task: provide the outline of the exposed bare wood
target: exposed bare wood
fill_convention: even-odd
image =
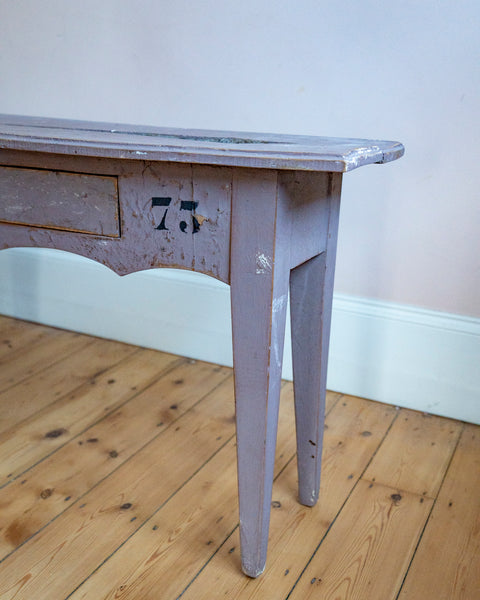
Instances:
[[[373,482],[379,482],[388,486],[426,496],[435,497],[442,482],[443,477],[461,432],[461,424],[448,419],[407,410],[403,410],[394,424],[385,444],[374,458],[365,474],[365,478]],[[396,460],[392,462],[391,456],[396,456]]]
[[[109,475],[192,406],[199,399],[191,393],[191,387],[202,389],[213,388],[229,376],[229,370],[209,364],[199,362],[194,364],[184,363],[169,371],[155,383],[133,398],[127,404],[112,412],[61,447],[58,451],[30,469],[15,481],[0,490],[0,505],[2,509],[2,523],[11,523],[0,530],[0,560],[12,551],[16,546],[30,537],[68,508],[100,481]],[[89,404],[85,402],[85,410],[89,411]],[[21,520],[16,519],[20,511],[22,515]]]
[[[46,406],[31,417],[22,421],[19,425],[11,428],[3,434],[0,443],[2,458],[1,483],[14,478],[27,469],[29,465],[34,464],[60,447],[108,413],[114,410],[144,388],[148,386],[160,376],[163,371],[179,359],[171,355],[143,350],[134,354],[130,359],[93,379],[71,393]]]
[[[40,407],[10,426],[22,431],[26,473],[0,490],[0,599],[72,600],[167,600],[220,597],[255,600],[292,600],[308,598],[379,600],[429,598],[473,600],[478,595],[479,519],[479,426],[466,426],[456,446],[462,424],[356,398],[328,394],[320,502],[313,509],[298,504],[297,492],[292,384],[283,385],[280,410],[269,551],[269,567],[262,577],[253,581],[240,573],[235,460],[233,385],[227,369],[139,349],[122,359],[114,342],[105,342],[119,361],[95,379],[95,385],[87,383],[46,405],[32,384],[42,373],[27,378],[18,388],[31,381],[32,401]],[[50,438],[51,450],[46,456],[34,434],[55,423],[67,423],[71,433]],[[3,467],[10,436],[0,436],[0,463]],[[14,400],[0,393],[0,413]],[[70,359],[85,352],[80,346]],[[86,337],[93,348],[98,341]],[[10,331],[15,343],[15,326]]]
[[[46,340],[11,353],[0,361],[0,392],[1,392],[24,380],[29,376],[37,373],[49,366],[57,362],[66,356],[73,353],[81,348],[91,344],[93,340],[81,334],[52,329]]]
[[[235,468],[235,448],[233,439],[211,459],[159,513],[155,514],[135,536],[131,538],[105,565],[105,577],[94,574],[72,595],[72,600],[86,599],[98,594],[102,597],[112,599],[116,597],[154,599],[160,588],[166,597],[174,598],[183,592],[184,580],[168,576],[173,571],[181,572],[186,576],[193,577],[212,556],[238,522],[237,491]],[[275,470],[277,476],[290,461],[295,450],[295,442],[291,435],[291,427],[293,420],[293,387],[289,384],[282,389],[282,407],[279,420],[277,452]],[[238,567],[239,545],[238,541],[232,548],[227,540],[229,560]],[[338,398],[330,393],[327,401],[329,409]],[[132,566],[127,577],[124,566],[125,562]],[[224,396],[225,390],[223,386],[216,391]],[[233,403],[231,386],[227,393]],[[216,506],[215,511],[211,511],[212,502]],[[181,520],[177,520],[180,506]],[[237,574],[245,582],[238,569]]]
[[[480,486],[480,427],[471,425],[466,425],[442,487],[399,598],[403,600],[429,599],[442,600],[473,600],[480,597],[480,502],[479,498]]]
[[[33,378],[28,378],[1,393],[1,402],[5,409],[0,416],[0,431],[4,431],[13,426],[18,426],[22,420],[30,417],[32,413],[38,411],[92,379],[113,366],[121,360],[139,350],[135,347],[125,344],[98,339],[94,339],[92,343],[85,346],[76,352],[63,358],[51,365],[45,368]],[[37,332],[39,326],[30,324],[30,329],[43,339],[44,333],[42,328]],[[19,336],[22,340],[25,336]]]
[[[246,579],[241,573],[237,563],[238,557],[233,561],[231,550],[239,545],[237,528],[182,596],[184,600],[210,600],[213,581],[219,597],[232,599],[241,598],[285,598],[300,575],[345,501],[374,452],[381,442],[395,416],[395,410],[391,407],[355,398],[342,398],[329,413],[326,420],[320,502],[315,509],[301,505],[297,499],[296,461],[291,461],[277,479],[274,488],[268,568],[262,576],[256,580]],[[371,435],[365,436],[366,430]]]
[[[0,359],[9,355],[15,352],[22,347],[34,344],[38,341],[49,336],[52,332],[52,328],[47,327],[40,325],[33,327],[31,323],[15,319],[0,315]]]
[[[4,335],[10,332],[15,332],[15,341],[23,334],[28,333],[33,336],[37,331],[47,332],[51,332],[53,328],[44,325],[36,324],[34,328],[32,328],[32,323],[28,321],[18,319],[4,315],[0,315],[0,335]]]
[[[424,522],[428,516],[432,501],[409,493],[398,494],[396,489],[362,480],[357,485],[351,497],[319,550],[310,563],[290,596],[291,600],[318,598],[326,600],[366,600],[395,600],[405,571],[412,556]]]
[[[0,595],[16,593],[18,598],[45,595],[64,597],[79,584],[118,547],[119,539],[123,543],[155,512],[214,454],[224,445],[225,424],[230,421],[233,435],[233,403],[224,402],[225,394],[211,394],[203,403],[187,412],[180,423],[166,429],[164,433],[156,437],[110,476],[95,487],[78,502],[34,537],[29,544],[22,547],[3,561]],[[28,583],[19,575],[16,566],[27,560],[32,566]],[[162,485],[145,486],[150,480],[154,480]],[[103,531],[101,537],[97,538],[99,525]],[[59,547],[58,542],[59,536],[64,539]]]

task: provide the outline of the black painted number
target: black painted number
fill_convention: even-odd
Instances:
[[[167,207],[163,215],[162,219],[160,223],[156,228],[158,230],[168,230],[165,223],[168,210],[168,206],[170,205],[172,199],[169,197],[152,197],[152,207],[161,206]]]
[[[163,230],[170,231],[166,224],[168,209],[171,203],[172,199],[171,197],[152,197],[152,208],[161,206],[165,208],[160,224],[154,228],[157,230]],[[190,211],[192,220],[192,234],[197,233],[200,229],[200,224],[195,215],[195,211],[198,205],[198,202],[190,201],[181,201],[180,210]],[[187,233],[188,223],[184,220],[179,221],[179,228],[183,233]]]
[[[192,234],[193,234],[198,232],[200,228],[200,224],[196,218],[194,212],[198,205],[198,202],[190,201],[181,201],[180,210],[186,210],[192,212],[192,227],[193,225]],[[187,222],[182,220],[179,225],[182,232],[187,233],[186,229],[187,229]]]

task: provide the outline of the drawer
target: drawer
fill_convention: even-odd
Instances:
[[[117,177],[28,168],[0,166],[0,222],[25,225],[113,237],[120,237],[118,189]]]

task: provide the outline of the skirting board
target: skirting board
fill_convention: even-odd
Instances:
[[[105,267],[84,258],[53,250],[12,249],[0,252],[0,313],[11,316],[139,345],[224,365],[232,365],[230,306],[229,286],[202,275],[168,269],[137,273],[121,278]],[[401,305],[336,294],[334,298],[328,379],[328,389],[414,409],[480,424],[480,319],[448,314]],[[283,376],[287,379],[293,378],[288,323]]]

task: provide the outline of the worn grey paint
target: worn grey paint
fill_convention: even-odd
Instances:
[[[31,246],[63,249],[95,259],[121,274],[154,267],[178,267],[209,274],[231,285],[242,563],[245,573],[255,578],[264,570],[266,560],[288,291],[290,285],[300,502],[311,506],[317,501],[319,488],[327,363],[342,173],[367,163],[392,161],[404,153],[401,143],[236,133],[189,131],[4,116],[0,118],[0,223],[0,248]],[[25,208],[23,219],[6,218],[14,208],[11,191],[15,189],[15,203]],[[98,207],[112,228],[96,230],[94,224]],[[111,182],[118,184],[118,223],[111,210],[117,201]],[[81,181],[86,203],[78,202],[76,184]],[[57,196],[51,183],[55,178],[68,184],[60,185]],[[61,199],[60,212],[52,211],[52,200]],[[39,184],[34,195],[30,174]]]
[[[175,129],[90,122],[0,115],[0,147],[15,149],[30,150],[34,147],[39,151],[90,156],[141,159],[263,168],[345,172],[367,164],[389,162],[402,156],[404,151],[402,144],[388,141],[315,137],[306,136]]]
[[[8,167],[0,167],[0,198],[4,199],[0,206],[0,221],[48,227],[109,236],[119,237],[118,192],[116,178],[87,174],[49,170]]]

